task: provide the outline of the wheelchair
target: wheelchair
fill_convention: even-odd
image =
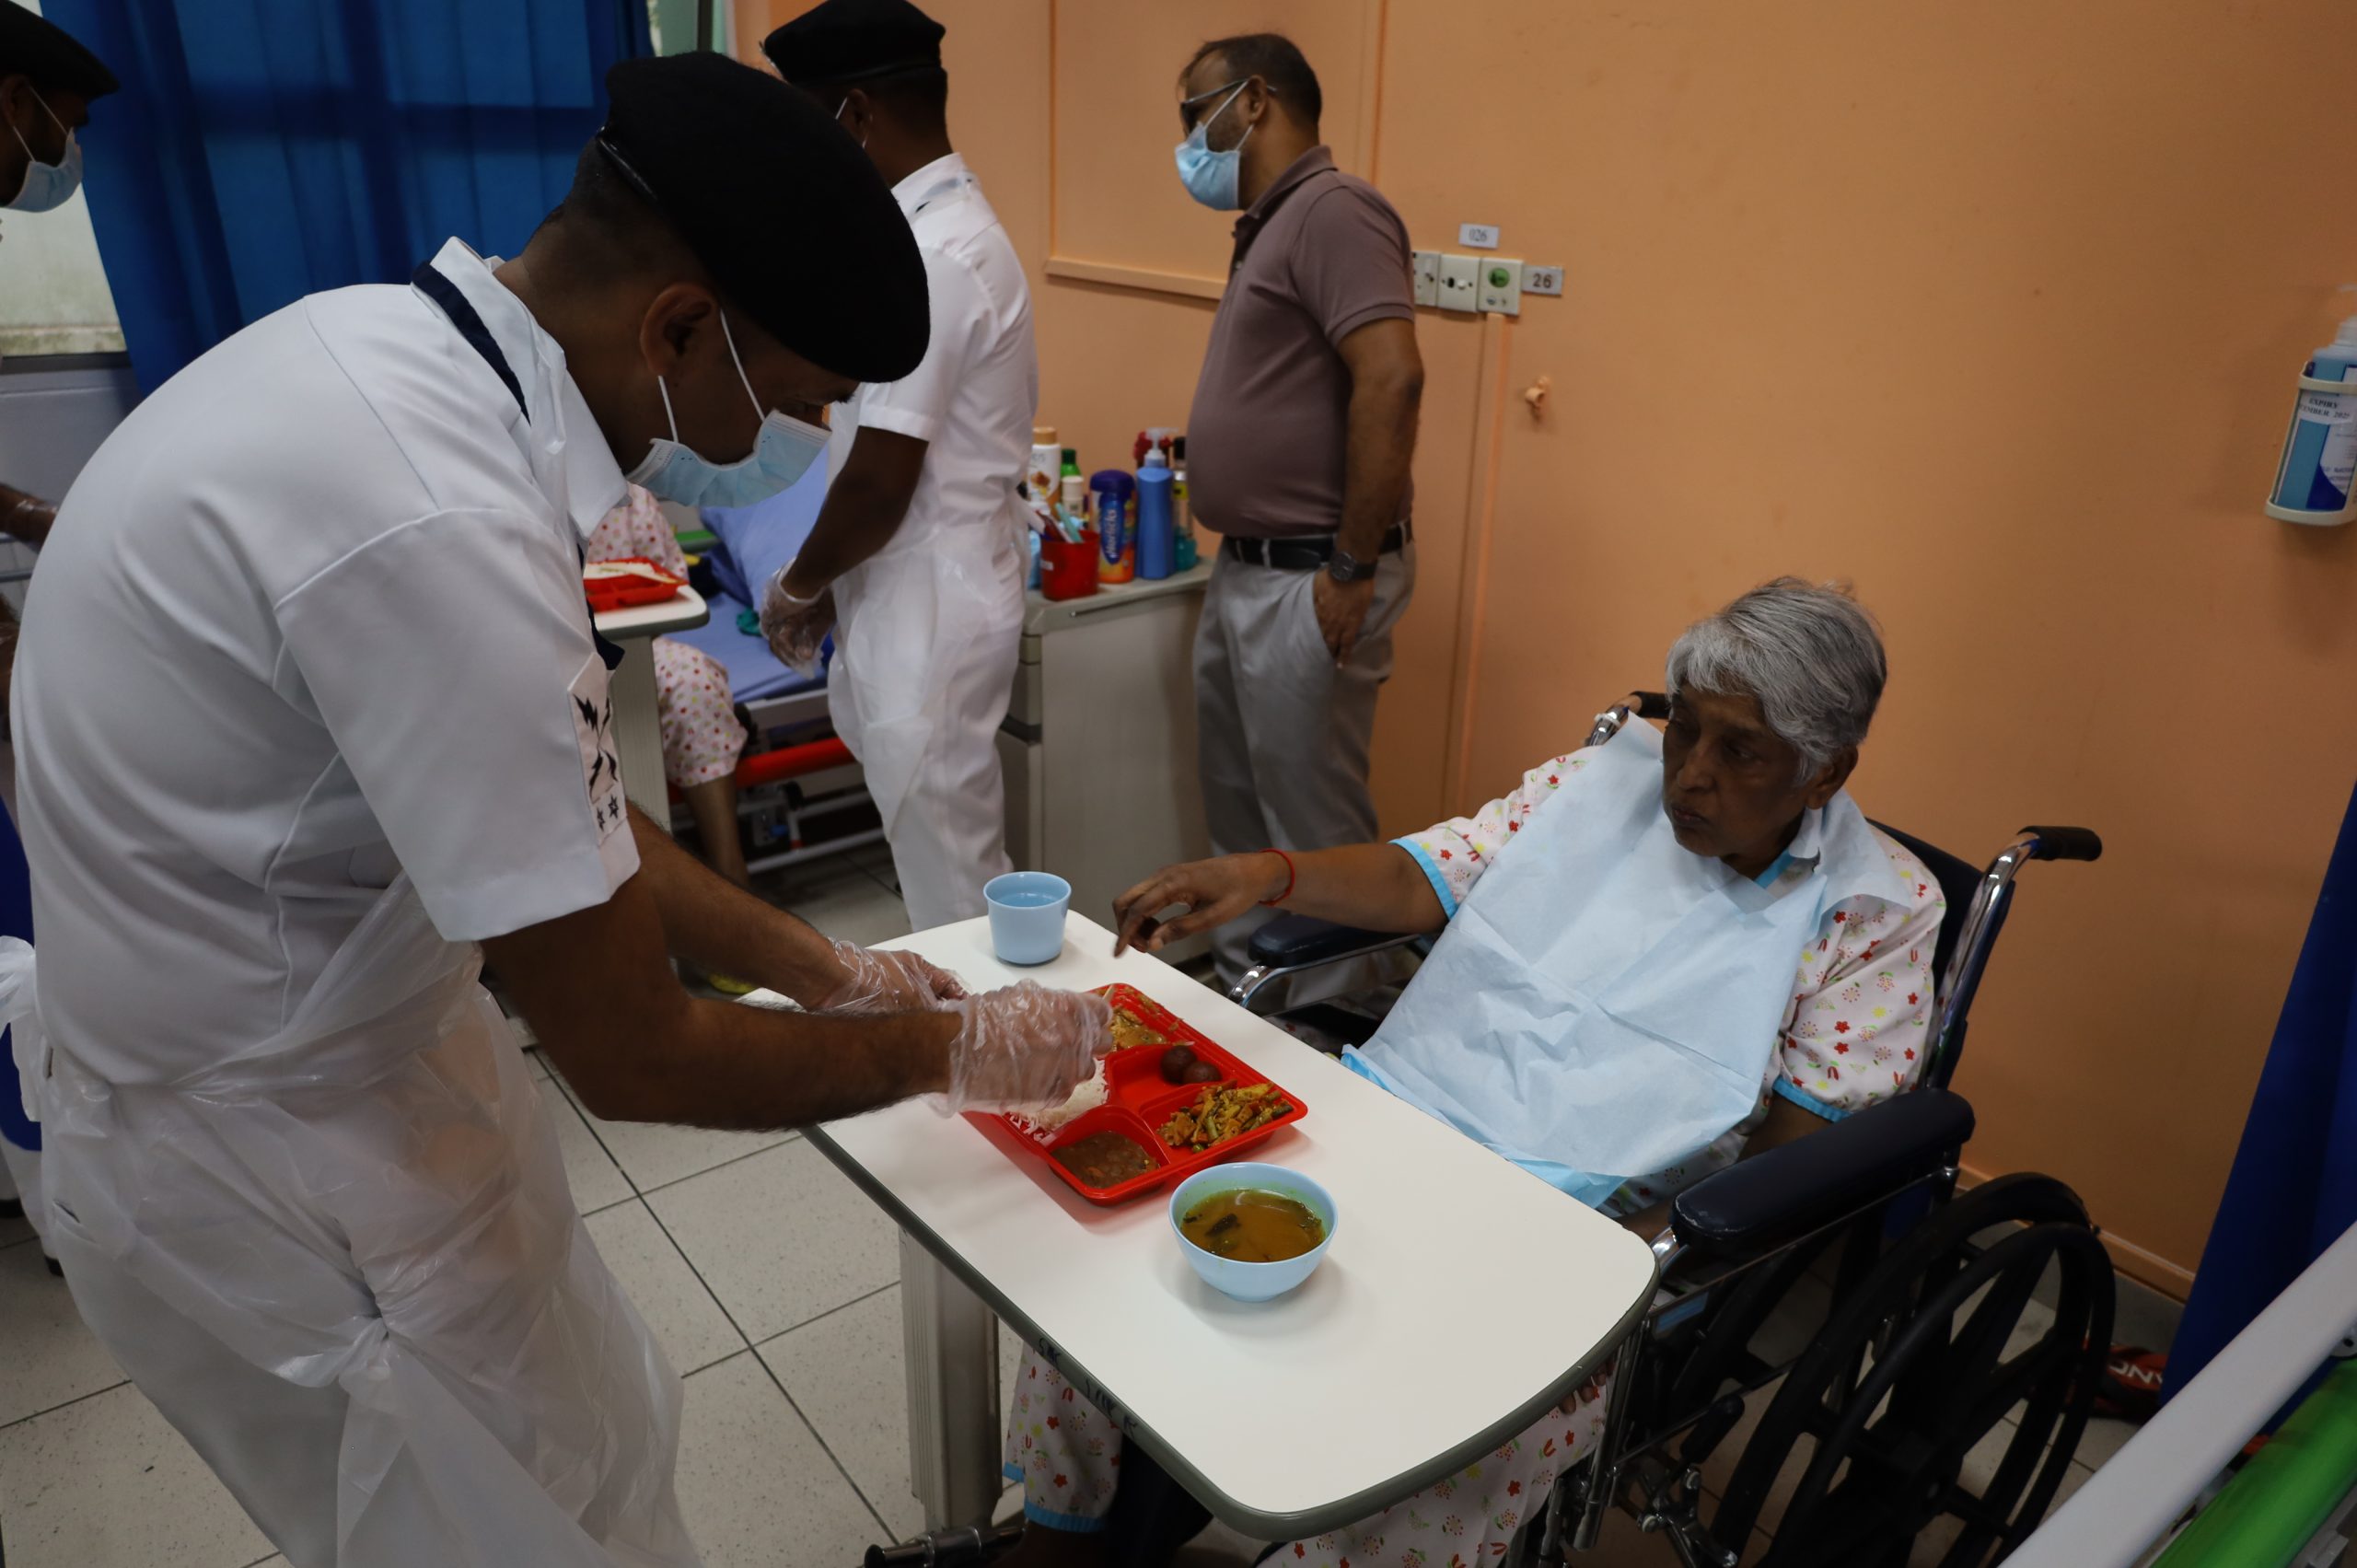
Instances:
[[[1520,1568],[1564,1568],[1596,1543],[1608,1508],[1622,1507],[1690,1568],[1901,1568],[1919,1560],[1961,1568],[1998,1562],[2037,1528],[2053,1500],[2089,1419],[2111,1342],[2115,1283],[2107,1250],[2078,1197],[2054,1178],[2015,1173],[1959,1191],[1959,1156],[1975,1126],[1971,1107],[1948,1087],[1962,1053],[1969,1007],[2006,918],[2015,876],[2032,860],[2096,860],[2101,841],[2083,828],[2025,828],[1983,871],[1908,833],[1875,824],[1918,856],[1940,882],[1949,907],[1935,948],[1929,1059],[1917,1087],[1737,1163],[1679,1192],[1653,1242],[1661,1279],[1649,1310],[1596,1365],[1610,1367],[1602,1441],[1526,1521],[1505,1562]],[[1364,1043],[1380,1019],[1327,1000],[1280,1011],[1275,982],[1431,943],[1281,914],[1253,934],[1250,969],[1229,994],[1239,1004],[1339,1043]],[[1163,1562],[1209,1517],[1143,1454],[1128,1458],[1111,1527],[1122,1562]],[[870,1552],[870,1566],[985,1561],[1020,1536],[1012,1526]],[[1666,718],[1666,698],[1641,692],[1598,715],[1585,744],[1608,741],[1631,717]],[[1755,1528],[1771,1498],[1783,1501],[1770,1543],[1755,1554]]]
[[[1938,937],[1929,1061],[1916,1088],[1736,1164],[1679,1192],[1653,1244],[1662,1275],[1654,1304],[1612,1354],[1603,1438],[1587,1462],[1566,1474],[1518,1538],[1509,1562],[1556,1568],[1596,1543],[1608,1507],[1623,1507],[1690,1568],[1897,1568],[1917,1560],[1959,1568],[1999,1561],[2038,1526],[2054,1499],[2090,1415],[2110,1343],[2115,1287],[2108,1256],[2080,1200],[2058,1179],[2016,1173],[1958,1191],[1960,1152],[1975,1128],[1971,1107],[1948,1087],[1962,1054],[1970,1006],[2007,915],[2015,875],[2031,860],[2096,860],[2101,840],[2082,828],[2026,828],[1983,871],[1911,835],[1875,824],[1920,858],[1940,882],[1950,911]],[[1287,914],[1255,932],[1249,970],[1230,993],[1240,1004],[1347,1043],[1364,1043],[1377,1020],[1328,1001],[1281,1013],[1266,1006],[1277,981],[1430,941],[1361,931]],[[1598,715],[1586,745],[1607,741],[1631,717],[1666,717],[1666,698],[1642,692]],[[1702,1471],[1754,1414],[1711,1509]],[[1771,1544],[1753,1556],[1754,1529],[1771,1496],[1784,1500]],[[2041,1328],[2028,1307],[2041,1295],[2051,1315]],[[1814,1331],[1794,1347],[1795,1318]]]

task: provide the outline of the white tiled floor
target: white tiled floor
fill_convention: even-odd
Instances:
[[[559,1126],[568,1171],[591,1236],[687,1383],[678,1491],[710,1568],[857,1562],[868,1544],[905,1537],[921,1522],[909,1488],[896,1241],[890,1225],[812,1146],[798,1138],[608,1124],[585,1116],[535,1053],[533,1068]],[[0,1547],[10,1568],[282,1568],[266,1540],[77,1321],[64,1284],[47,1275],[23,1223],[0,1220]],[[783,900],[834,934],[873,942],[906,930],[886,856],[877,851],[802,872]],[[1666,1548],[1616,1514],[1601,1551],[1582,1564],[1667,1564]],[[1216,1527],[1180,1560],[1189,1568],[1239,1568],[1253,1558],[1251,1544]],[[2089,1434],[2086,1458],[2108,1458],[2124,1428]],[[1011,1377],[1014,1345],[1002,1342]]]

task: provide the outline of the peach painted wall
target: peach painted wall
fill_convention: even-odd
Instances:
[[[1417,470],[1423,574],[1378,734],[1377,794],[1395,829],[1478,802],[1576,735],[1610,694],[1655,679],[1678,628],[1752,582],[1780,572],[1850,578],[1887,626],[1895,678],[1856,789],[1868,809],[1979,860],[2026,820],[2085,822],[2110,844],[2101,865],[2033,868],[1982,1001],[1958,1086],[1979,1108],[1978,1169],[2047,1169],[2079,1187],[2133,1271],[2179,1289],[2199,1255],[2357,762],[2357,535],[2276,524],[2258,513],[2304,352],[2332,334],[2335,285],[2357,275],[2357,213],[2340,191],[2328,116],[2357,49],[2357,13],[2328,0],[1893,7],[1865,0],[1510,7],[1470,29],[1462,6],[1341,0],[1152,6],[1119,0],[930,0],[949,28],[953,128],[1030,265],[1042,363],[1043,412],[1095,467],[1144,424],[1183,420],[1225,251],[1225,222],[1189,205],[1171,171],[1173,74],[1196,38],[1259,24],[1293,30],[1320,70],[1338,157],[1385,187],[1422,245],[1450,249],[1460,220],[1501,224],[1504,254],[1564,264],[1568,296],[1527,301],[1518,321],[1421,317],[1430,376]],[[740,37],[753,38],[771,6],[739,0]],[[1553,391],[1536,419],[1518,394],[1542,374]]]

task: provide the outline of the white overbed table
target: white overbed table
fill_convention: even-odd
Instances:
[[[1220,1519],[1251,1537],[1280,1540],[1335,1528],[1403,1499],[1517,1434],[1600,1365],[1652,1296],[1657,1270],[1646,1243],[1154,958],[1133,952],[1115,960],[1109,931],[1074,915],[1059,958],[1018,970],[993,958],[985,919],[943,927],[897,941],[982,990],[1027,978],[1062,988],[1132,984],[1302,1099],[1308,1114],[1246,1156],[1283,1164],[1319,1180],[1335,1198],[1340,1217],[1327,1259],[1304,1287],[1270,1304],[1237,1303],[1202,1283],[1180,1255],[1163,1192],[1108,1210],[1087,1203],[1011,1140],[912,1102],[813,1129],[810,1139],[901,1226],[914,1486],[932,1525],[975,1523],[998,1497],[1002,1422],[992,1311],[1055,1366]]]

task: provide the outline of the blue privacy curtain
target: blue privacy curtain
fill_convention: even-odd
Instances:
[[[140,387],[145,392],[234,331],[308,293],[356,283],[401,281],[454,235],[486,253],[513,254],[565,190],[579,150],[603,121],[605,70],[618,59],[651,53],[645,0],[47,0],[44,13],[90,47],[121,77],[122,91],[98,103],[85,133],[90,213]]]
[[[2181,1388],[2357,1219],[2357,798],[2351,798],[2284,1003],[2228,1181],[2166,1367],[2166,1392]]]

